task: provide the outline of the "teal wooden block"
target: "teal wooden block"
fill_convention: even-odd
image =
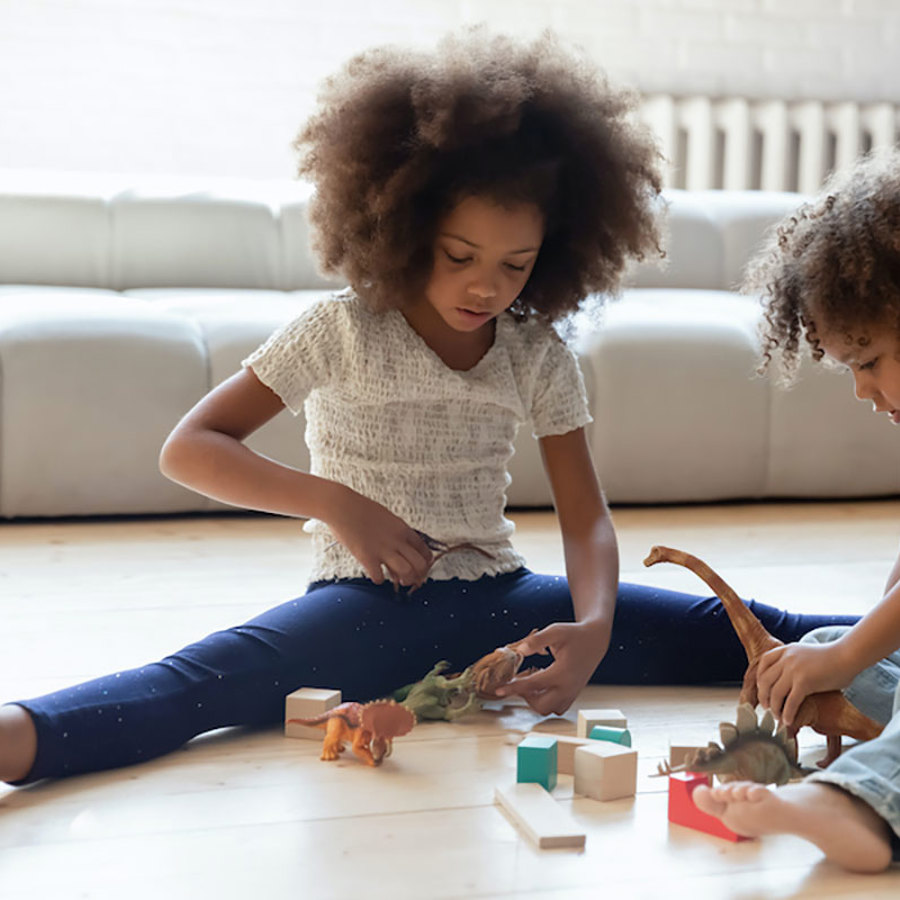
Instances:
[[[546,790],[550,791],[557,785],[558,762],[558,743],[555,738],[548,736],[531,735],[519,743],[517,750],[517,783],[537,783],[542,785]]]
[[[617,743],[628,747],[632,746],[631,734],[629,730],[607,726],[595,726],[590,733],[589,738],[593,740],[602,740]]]

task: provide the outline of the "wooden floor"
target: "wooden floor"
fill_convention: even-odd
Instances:
[[[316,743],[284,739],[276,729],[251,734],[223,731],[196,740],[183,750],[144,766],[19,789],[0,787],[0,898],[29,898],[349,898],[562,897],[689,897],[693,898],[896,897],[900,891],[900,869],[877,877],[851,876],[824,862],[816,848],[789,836],[735,844],[667,824],[665,780],[649,778],[671,740],[704,742],[715,737],[718,720],[734,715],[735,689],[589,688],[583,691],[577,706],[619,707],[627,714],[640,760],[637,798],[607,803],[572,797],[571,779],[562,775],[554,797],[588,833],[585,851],[535,851],[492,803],[494,785],[514,780],[515,742],[541,720],[521,705],[499,706],[457,723],[425,723],[400,740],[383,768],[373,771],[352,760],[320,763]],[[0,524],[0,701],[35,695],[78,680],[145,662],[218,627],[232,624],[301,591],[310,551],[298,523],[266,517],[225,517]],[[624,579],[700,591],[694,576],[670,566],[643,570],[640,562],[653,542],[669,544],[702,555],[742,594],[799,610],[862,612],[878,598],[900,535],[900,501],[863,503],[751,505],[615,510]],[[550,513],[517,514],[518,545],[538,571],[562,571],[561,550]],[[805,755],[824,745],[812,734],[801,741]],[[575,708],[556,727],[574,732]]]

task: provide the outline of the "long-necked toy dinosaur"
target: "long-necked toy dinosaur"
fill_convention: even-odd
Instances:
[[[726,582],[703,561],[686,552],[662,546],[653,546],[644,562],[645,567],[662,562],[669,562],[681,565],[691,570],[707,584],[720,599],[746,653],[748,662],[740,695],[740,702],[749,704],[754,709],[758,704],[756,675],[759,658],[767,651],[784,644],[767,632],[761,623]],[[818,765],[824,768],[839,756],[841,751],[841,737],[845,735],[860,740],[870,740],[879,735],[883,729],[882,725],[865,715],[848,701],[839,690],[811,694],[804,699],[792,724],[786,731],[793,739],[801,727],[808,726],[827,738],[827,755]]]

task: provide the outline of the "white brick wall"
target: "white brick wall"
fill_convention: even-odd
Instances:
[[[0,166],[142,172],[174,172],[280,178],[292,174],[290,141],[311,106],[316,83],[353,52],[381,42],[429,43],[463,22],[486,21],[497,29],[532,35],[547,25],[584,46],[615,78],[650,92],[737,94],[769,97],[900,101],[900,4],[895,0],[0,0]]]

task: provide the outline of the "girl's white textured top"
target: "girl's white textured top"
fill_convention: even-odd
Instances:
[[[590,422],[583,380],[574,355],[549,325],[536,321],[518,322],[506,313],[497,318],[494,344],[472,369],[458,372],[446,366],[396,310],[379,314],[369,311],[352,291],[344,291],[310,307],[243,361],[296,414],[305,407],[312,473],[344,484],[387,507],[413,527],[449,544],[469,541],[495,555],[492,561],[472,551],[457,551],[437,561],[429,578],[475,580],[483,575],[511,572],[525,563],[509,542],[515,526],[504,515],[514,437],[520,424],[532,420],[535,437],[567,433]],[[309,520],[304,529],[313,533],[315,557],[311,581],[366,576],[361,566],[320,520]]]

